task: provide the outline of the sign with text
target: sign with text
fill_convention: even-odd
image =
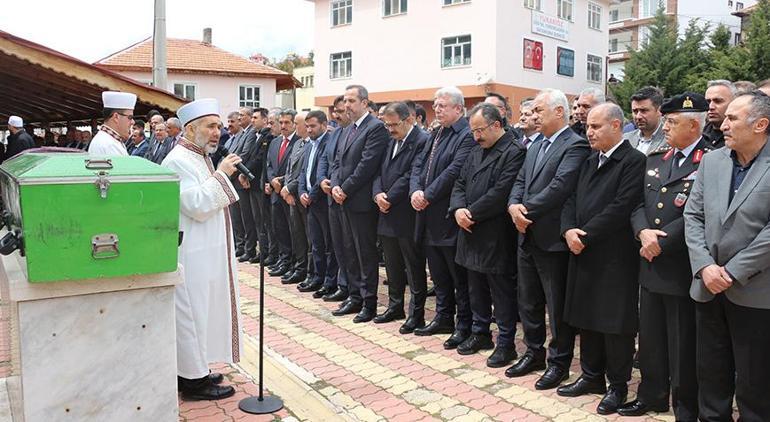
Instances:
[[[524,68],[542,71],[543,69],[543,43],[539,41],[524,39],[524,65],[523,63]]]
[[[533,33],[560,40],[564,41],[568,41],[569,33],[568,22],[562,19],[544,14],[536,11],[532,11],[532,31]]]

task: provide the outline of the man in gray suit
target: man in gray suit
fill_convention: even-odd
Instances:
[[[296,133],[299,137],[298,141],[294,143],[290,153],[289,160],[283,187],[280,192],[281,197],[289,206],[289,224],[292,243],[292,253],[294,257],[294,271],[282,278],[288,285],[304,281],[308,274],[309,251],[306,227],[307,215],[307,209],[300,203],[298,189],[299,183],[298,179],[300,174],[305,147],[309,139],[305,121],[306,112],[299,112],[293,120],[296,127]]]
[[[626,138],[635,149],[649,156],[653,152],[658,150],[662,147],[666,146],[665,135],[662,129],[663,125],[660,109],[663,99],[662,93],[658,88],[650,86],[646,86],[637,91],[631,98],[631,107],[635,125],[637,129],[625,135]]]
[[[243,225],[244,253],[238,257],[238,262],[245,262],[255,258],[258,236],[249,197],[249,183],[244,179],[239,181],[239,173],[231,177],[233,185],[238,193],[240,199],[237,203]],[[256,146],[257,133],[255,128],[252,124],[253,109],[250,107],[240,107],[238,114],[239,123],[243,130],[239,137],[235,139],[229,151],[242,157],[249,156],[251,148]]]
[[[770,352],[770,236],[770,149],[766,147],[770,125],[770,98],[759,91],[739,96],[728,106],[725,119],[720,128],[725,136],[725,146],[704,156],[684,211],[686,239],[694,278],[690,288],[690,296],[696,301],[697,375],[699,386],[699,416],[701,421],[717,421],[732,420],[732,402],[735,394],[741,421],[770,421],[770,366],[768,359]]]

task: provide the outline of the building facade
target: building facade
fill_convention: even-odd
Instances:
[[[610,7],[609,24],[609,73],[622,80],[624,67],[631,49],[638,49],[642,46],[649,35],[648,25],[652,23],[657,10],[662,7],[666,13],[677,21],[680,36],[692,20],[696,19],[703,24],[708,24],[712,30],[722,23],[731,31],[731,42],[734,44],[741,41],[741,18],[732,14],[736,12],[754,5],[757,0],[614,0]]]
[[[165,89],[179,97],[191,100],[202,98],[217,98],[223,117],[242,106],[271,108],[275,105],[276,91],[294,88],[298,83],[292,76],[285,72],[263,64],[256,63],[245,58],[218,48],[211,43],[210,32],[205,32],[203,41],[167,38],[167,65],[168,85]],[[152,39],[150,38],[113,54],[95,63],[97,67],[112,70],[142,83],[152,84]]]
[[[464,92],[470,106],[490,92],[502,93],[514,104],[544,87],[553,87],[575,95],[588,86],[604,87],[607,79],[606,65],[609,0],[310,0],[315,4],[315,105],[330,106],[334,97],[344,92],[345,86],[354,83],[367,86],[372,100],[380,102],[408,99],[430,104],[437,88],[454,84]]]

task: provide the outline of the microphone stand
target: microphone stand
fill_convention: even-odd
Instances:
[[[276,412],[284,407],[283,401],[279,397],[271,395],[264,395],[263,377],[264,341],[264,286],[265,272],[264,265],[260,262],[260,275],[259,279],[260,283],[259,312],[259,367],[258,378],[259,392],[257,397],[249,397],[242,399],[239,403],[239,409],[246,413],[255,414],[267,414]],[[260,177],[254,178],[261,182],[261,176],[264,172],[267,157],[265,156],[262,162],[262,168],[260,172]],[[262,189],[257,189],[258,194],[264,194]],[[262,255],[262,245],[260,245],[260,255]]]

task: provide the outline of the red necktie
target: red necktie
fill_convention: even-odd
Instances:
[[[289,144],[289,139],[285,137],[284,136],[284,140],[283,140],[279,150],[278,160],[280,164],[281,160],[282,161],[284,155],[287,148],[288,142]]]

